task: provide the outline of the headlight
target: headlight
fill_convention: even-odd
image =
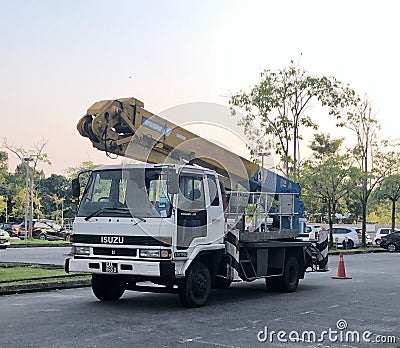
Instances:
[[[170,258],[171,254],[171,250],[167,249],[163,250],[155,249],[141,249],[139,252],[139,256],[143,258]]]
[[[72,254],[75,255],[90,255],[90,247],[80,246],[73,246],[72,249]]]

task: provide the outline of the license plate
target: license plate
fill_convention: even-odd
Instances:
[[[117,263],[107,262],[103,262],[102,265],[102,271],[106,273],[118,273],[118,265]]]

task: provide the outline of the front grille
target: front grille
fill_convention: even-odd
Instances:
[[[107,236],[109,235],[102,236],[98,235],[94,235],[74,234],[73,237],[73,243],[102,244],[102,237],[119,238],[122,242],[118,242],[118,244],[129,245],[135,245],[156,246],[165,246],[166,244],[159,240],[153,237],[149,236]],[[108,243],[111,244],[113,243]]]
[[[137,249],[108,248],[95,247],[94,249],[93,247],[93,255],[112,256],[125,256],[136,257],[137,255]]]

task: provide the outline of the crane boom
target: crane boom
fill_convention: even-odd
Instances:
[[[260,181],[260,170],[257,164],[203,138],[167,120],[144,109],[144,103],[134,97],[111,100],[104,100],[96,102],[88,109],[86,114],[79,120],[77,128],[82,136],[89,138],[95,148],[110,153],[149,163],[181,163],[187,161],[214,170],[222,176],[243,184],[252,191],[265,190],[272,192],[292,192],[300,194],[300,186],[293,182],[268,170],[263,170],[264,182]],[[134,143],[134,147],[129,146]]]

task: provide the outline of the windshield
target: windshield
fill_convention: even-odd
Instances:
[[[114,170],[94,171],[90,177],[81,201],[77,216],[86,216],[91,215],[113,217],[136,217],[140,218],[153,217],[170,217],[172,211],[166,183],[167,175],[157,168],[145,169],[141,168],[135,169],[118,169]]]

